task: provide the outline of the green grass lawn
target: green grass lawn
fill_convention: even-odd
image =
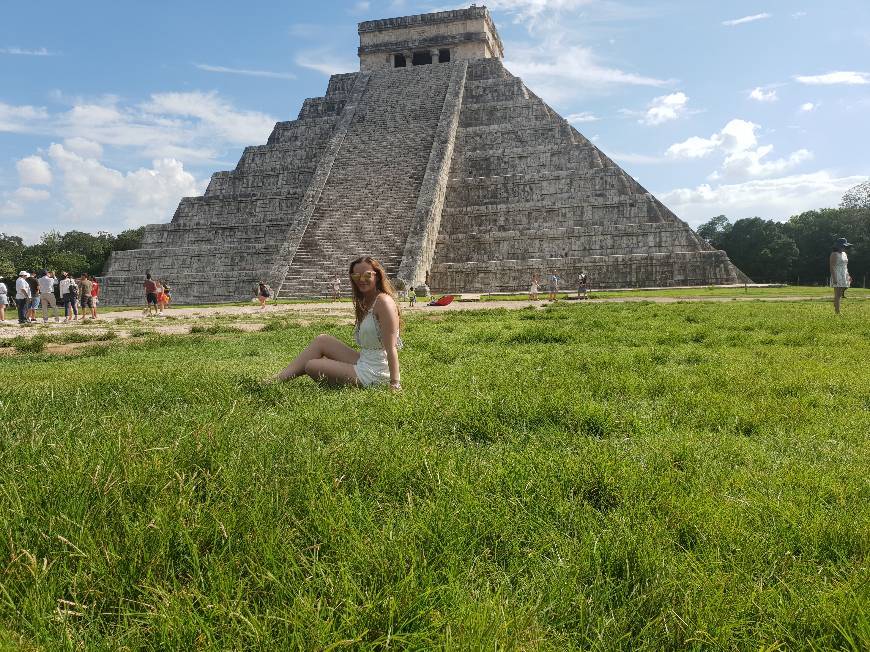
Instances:
[[[738,287],[704,286],[685,288],[632,289],[622,290],[599,290],[591,288],[588,293],[589,299],[605,299],[616,298],[629,299],[662,297],[669,298],[752,298],[815,297],[832,301],[833,291],[831,287],[811,286],[793,286],[785,285],[776,287]],[[495,301],[528,300],[528,293],[507,295],[482,295],[481,300]],[[847,298],[870,298],[870,289],[855,287],[847,290]],[[576,288],[571,288],[566,292],[564,288],[557,295],[560,299],[576,297]],[[539,293],[538,299],[542,301],[547,299],[548,293],[544,291]]]
[[[6,389],[0,408],[0,648],[87,650],[150,649],[626,649],[870,649],[870,301],[847,301],[840,319],[826,302],[559,305],[543,310],[451,312],[406,318],[402,392],[321,389],[306,379],[278,387],[261,384],[319,331],[349,339],[350,328],[325,321],[303,327],[282,316],[256,334],[215,327],[184,335],[150,335],[98,344],[61,356],[26,351],[0,358]]]

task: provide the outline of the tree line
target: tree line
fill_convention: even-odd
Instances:
[[[723,215],[715,217],[698,228],[697,233],[716,248],[724,250],[734,264],[756,282],[779,282],[797,285],[827,285],[829,276],[828,261],[834,241],[839,237],[846,237],[853,246],[847,252],[849,259],[848,267],[854,286],[864,286],[870,273],[870,207],[826,209],[809,211],[793,216],[787,222],[778,222],[757,217],[740,219],[732,223]]]
[[[20,270],[34,271],[41,270],[67,271],[77,276],[84,272],[90,275],[100,275],[111,252],[139,248],[144,234],[144,227],[126,230],[116,235],[102,231],[95,235],[80,231],[70,231],[63,234],[56,231],[44,233],[38,244],[26,245],[21,237],[0,232],[0,279],[14,279]]]
[[[870,180],[852,188],[844,194],[839,207],[809,211],[793,216],[783,223],[757,217],[741,219],[731,223],[725,215],[716,216],[696,229],[698,234],[714,247],[725,251],[733,263],[756,282],[780,282],[798,285],[827,285],[829,276],[828,261],[835,239],[845,237],[854,245],[848,251],[848,267],[855,286],[866,286],[870,272]]]

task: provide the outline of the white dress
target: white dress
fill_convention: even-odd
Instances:
[[[360,348],[360,357],[354,367],[358,381],[364,387],[380,384],[388,384],[390,380],[390,372],[378,322],[371,308],[354,331],[354,338],[356,343]],[[397,339],[397,348],[402,348],[401,338]]]
[[[832,252],[833,262],[831,273],[831,283],[833,287],[849,288],[849,277],[847,269],[848,258],[845,252]]]

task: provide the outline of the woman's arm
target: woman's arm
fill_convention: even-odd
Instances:
[[[390,386],[394,389],[400,389],[400,372],[397,348],[397,343],[399,332],[399,322],[398,309],[392,297],[382,292],[375,304],[374,311],[380,328],[383,345],[386,353],[390,376]]]

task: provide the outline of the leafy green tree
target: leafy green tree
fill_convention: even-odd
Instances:
[[[729,233],[732,227],[728,219],[725,215],[719,215],[698,227],[697,232],[703,239],[716,248],[721,248],[720,243],[723,237]]]
[[[719,246],[727,252],[732,262],[756,282],[785,282],[789,280],[792,266],[799,255],[798,247],[785,231],[782,224],[772,220],[766,221],[758,217],[737,220],[726,233],[721,236]]]
[[[840,204],[840,208],[855,209],[870,208],[870,179],[849,189],[843,196]]]
[[[145,226],[134,229],[126,230],[119,233],[115,238],[113,249],[113,251],[121,251],[139,248],[144,237]]]
[[[15,277],[16,271],[15,265],[11,259],[1,256],[0,257],[0,279],[10,279]]]
[[[0,257],[4,258],[12,262],[14,267],[17,260],[20,256],[25,247],[21,237],[12,235],[8,235],[4,233],[0,233]]]

